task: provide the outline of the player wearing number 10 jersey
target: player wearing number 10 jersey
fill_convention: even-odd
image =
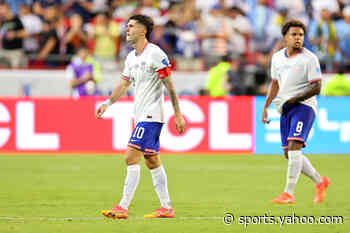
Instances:
[[[131,136],[126,153],[127,174],[125,180],[122,199],[119,204],[108,210],[103,210],[102,214],[107,217],[113,218],[124,219],[128,218],[128,209],[138,185],[140,177],[140,167],[139,162],[142,156],[144,156],[146,165],[150,170],[152,177],[155,190],[160,200],[161,208],[156,209],[153,213],[145,216],[145,218],[170,218],[174,217],[174,210],[170,202],[167,183],[167,178],[164,167],[162,166],[159,155],[159,138],[164,120],[164,115],[163,110],[164,100],[163,91],[165,86],[169,94],[174,109],[175,117],[175,126],[178,133],[182,133],[185,128],[185,121],[181,114],[178,101],[173,83],[170,77],[170,70],[168,58],[164,52],[156,45],[148,42],[153,28],[153,22],[150,17],[142,15],[133,15],[128,21],[126,33],[126,40],[132,44],[134,48],[128,55],[125,62],[125,66],[120,84],[115,89],[109,99],[104,102],[97,110],[96,117],[100,119],[107,108],[121,97],[127,91],[128,87],[132,84],[135,90],[134,105],[135,128]]]
[[[315,55],[305,48],[303,48],[304,36],[306,32],[306,28],[304,24],[297,20],[288,20],[282,28],[282,33],[286,47],[273,55],[271,63],[271,75],[272,79],[266,99],[263,111],[262,118],[262,123],[269,123],[268,118],[267,109],[273,100],[276,107],[281,114],[280,123],[281,140],[285,155],[288,160],[287,182],[284,192],[271,202],[281,204],[294,203],[294,189],[301,172],[311,178],[315,183],[316,194],[314,200],[315,204],[324,201],[324,194],[331,181],[326,177],[321,177],[306,157],[302,154],[301,149],[306,146],[306,141],[313,124],[316,113],[316,95],[320,94],[321,86],[321,72],[319,62]]]

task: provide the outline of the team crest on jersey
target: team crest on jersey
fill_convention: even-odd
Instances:
[[[165,58],[162,60],[162,64],[166,65],[164,66],[169,66],[169,63],[167,59]]]

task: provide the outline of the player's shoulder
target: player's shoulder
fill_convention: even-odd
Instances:
[[[282,57],[283,58],[285,56],[285,52],[286,48],[282,48],[284,49],[281,49],[278,51],[274,53],[273,54],[271,60],[272,58],[272,62],[280,61]]]
[[[134,49],[132,49],[127,55],[125,59],[126,64],[128,61],[129,63],[131,59],[132,61],[136,56],[136,50]]]
[[[158,45],[151,43],[149,43],[148,48],[149,46],[149,51],[153,54],[165,54],[165,53]]]
[[[303,55],[309,60],[318,60],[318,57],[311,51],[306,48],[303,48]]]

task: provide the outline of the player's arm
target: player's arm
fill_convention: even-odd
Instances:
[[[70,84],[71,88],[74,88],[80,85],[81,84],[86,82],[90,80],[93,80],[93,76],[90,74],[86,73],[83,77],[79,79],[75,79],[75,78],[70,80]]]
[[[316,95],[319,95],[321,91],[321,80],[316,80],[318,81],[311,82],[308,89],[303,93],[300,94],[300,95],[293,97],[286,102],[286,103],[290,104],[303,101],[312,97]]]
[[[270,83],[266,97],[265,103],[264,105],[262,117],[262,121],[264,124],[268,123],[268,117],[267,110],[270,105],[272,102],[272,101],[276,96],[279,90],[279,87],[278,82],[276,79],[272,79],[271,83]]]
[[[168,94],[171,100],[172,105],[174,110],[175,116],[175,126],[177,131],[181,134],[185,130],[186,124],[184,119],[181,113],[179,105],[178,96],[177,98],[175,87],[172,80],[170,76],[168,76],[161,79],[166,88],[168,92]]]
[[[118,100],[124,95],[125,95],[127,91],[130,86],[131,82],[129,80],[122,78],[120,82],[117,86],[113,91],[109,99],[111,103],[112,104]]]
[[[131,83],[129,80],[122,78],[119,84],[116,86],[111,95],[97,110],[96,112],[96,116],[98,119],[102,119],[102,116],[108,107],[121,98],[127,91]]]

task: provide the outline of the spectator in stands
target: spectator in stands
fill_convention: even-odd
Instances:
[[[228,95],[228,88],[225,88],[226,76],[226,74],[230,68],[230,55],[226,55],[222,57],[220,62],[209,70],[208,75],[205,86],[208,91],[210,96],[216,97],[220,96],[224,96]]]
[[[266,52],[271,49],[272,46],[270,36],[267,30],[270,24],[273,17],[276,13],[274,9],[270,8],[267,0],[257,0],[256,3],[248,13],[248,16],[250,20],[252,27],[253,36],[251,46],[253,51],[262,52]]]
[[[58,11],[62,11],[61,5],[62,7],[62,1],[60,0],[33,0],[33,4],[32,6],[33,12],[34,14],[43,18],[45,13],[45,10],[47,7],[56,6]]]
[[[228,9],[237,8],[241,10],[241,12],[245,12],[245,14],[250,11],[251,5],[249,0],[248,1],[246,0],[232,0],[228,1],[225,1],[226,6]],[[228,3],[232,3],[230,5],[226,4]]]
[[[340,58],[338,58],[342,64],[343,64],[347,67],[349,67],[350,65],[350,6],[346,6],[343,10],[343,14],[344,18],[343,20],[340,20],[335,23],[336,28],[336,32],[339,43],[339,46]]]
[[[248,52],[249,49],[247,45],[248,45],[248,41],[252,36],[252,30],[251,25],[248,18],[245,15],[245,14],[240,8],[236,7],[232,7],[232,8],[228,10],[228,15],[230,18],[231,28],[232,30],[230,34],[230,38],[231,52],[237,55],[243,55],[243,54]]]
[[[113,17],[116,19],[123,20],[127,20],[132,14],[135,10],[138,4],[138,1],[132,0],[112,0],[111,7],[112,5],[113,11]]]
[[[202,53],[204,60],[206,70],[219,62],[221,57],[228,53],[229,49],[230,29],[230,24],[228,18],[224,17],[223,10],[219,4],[214,4],[207,15],[202,14],[200,24],[200,34],[199,36],[202,42]]]
[[[228,95],[234,96],[247,95],[253,95],[254,93],[251,86],[247,82],[245,68],[243,63],[242,65],[243,60],[241,56],[237,56],[232,58],[230,68],[226,73],[225,75],[223,87],[225,91]]]
[[[164,25],[164,29],[163,38],[165,45],[161,46],[166,52],[169,55],[170,59],[178,52],[177,50],[177,46],[179,38],[180,30],[181,30],[180,17],[183,17],[180,13],[183,8],[183,4],[176,2],[170,4],[167,14],[166,13],[167,20]]]
[[[92,8],[91,11],[93,15],[97,14],[99,12],[107,12],[108,10],[108,5],[110,1],[111,3],[111,0],[93,0],[92,4]],[[111,11],[110,13],[112,13]]]
[[[345,76],[344,71],[344,67],[342,66],[340,66],[338,73],[331,77],[330,80],[327,80],[323,91],[323,94],[327,96],[350,96],[350,82],[349,78]]]
[[[70,17],[69,22],[69,27],[67,31],[65,33],[63,40],[64,41],[65,49],[66,60],[70,61],[73,55],[77,53],[77,49],[83,44],[86,44],[88,40],[88,36],[86,31],[83,28],[83,21],[82,17],[78,14],[74,14]]]
[[[89,38],[95,41],[95,45],[94,52],[94,56],[101,65],[102,69],[115,70],[116,68],[117,47],[117,43],[120,35],[120,27],[118,23],[110,18],[107,13],[99,13],[96,17],[95,25],[92,25],[91,29],[89,32]]]
[[[320,12],[320,16],[318,20],[314,20],[310,23],[308,36],[310,41],[316,48],[317,52],[316,52],[320,60],[321,67],[326,69],[327,71],[331,71],[334,66],[334,57],[336,52],[338,41],[336,35],[336,28],[334,23],[332,19],[330,10],[328,9],[328,5],[323,5]]]
[[[174,2],[170,4],[167,13],[163,16],[166,18],[166,22],[163,27],[164,28],[163,37],[163,44],[159,45],[166,51],[169,56],[171,63],[175,62],[175,68],[178,68],[182,70],[198,70],[202,69],[202,63],[200,59],[197,58],[200,56],[200,42],[197,35],[199,30],[198,24],[197,22],[200,16],[196,10],[195,5],[190,2],[181,3],[179,2]]]
[[[10,9],[14,15],[18,15],[20,10],[21,5],[29,5],[31,2],[31,0],[8,0],[4,2],[7,2],[10,8]]]
[[[23,25],[20,19],[12,13],[7,3],[2,2],[0,5],[0,17],[3,19],[0,31],[2,42],[2,48],[0,52],[1,63],[7,67],[13,68],[17,68],[26,66],[26,57],[23,48],[23,38],[26,38],[28,34],[25,30]]]
[[[262,69],[269,70],[268,66],[272,55],[279,50],[284,47],[284,41],[282,36],[281,35],[281,29],[283,24],[288,18],[288,16],[289,12],[287,8],[281,8],[276,11],[271,17],[271,23],[267,26],[266,31],[269,35],[265,42],[268,46],[266,47],[270,49],[265,49],[260,51],[256,51],[254,58],[255,59],[255,63],[259,68],[260,70]],[[259,74],[263,72],[259,71]],[[261,77],[260,74],[259,77]]]
[[[157,1],[153,0],[140,0],[138,5],[133,14],[141,14],[146,15],[152,18],[156,21],[159,20],[159,19],[161,15],[160,11],[157,7]]]
[[[201,54],[201,50],[200,41],[198,37],[199,31],[199,26],[197,22],[196,23],[197,19],[200,19],[200,15],[196,12],[194,10],[193,14],[193,18],[189,18],[188,20],[183,20],[182,25],[179,32],[179,39],[177,42],[177,54],[181,55],[181,59],[186,58],[186,62],[187,64],[188,62],[191,67],[191,60],[198,58]]]
[[[44,13],[43,32],[40,39],[41,43],[41,47],[39,52],[38,59],[40,61],[44,61],[45,65],[51,67],[56,67],[62,65],[60,54],[60,41],[57,32],[56,28],[58,24],[59,20],[59,16],[57,10],[57,8],[54,4],[44,9]]]
[[[74,14],[79,14],[81,17],[82,15],[83,21],[84,23],[88,23],[92,17],[93,4],[93,0],[67,0],[63,5],[63,10],[66,14],[68,17]]]
[[[312,13],[314,20],[318,21],[323,17],[322,14],[322,10],[326,8],[331,16],[335,14],[340,11],[339,5],[339,1],[337,0],[311,0],[312,9],[313,11]]]
[[[90,63],[86,62],[89,56],[89,49],[85,46],[81,46],[78,50],[77,55],[68,66],[66,70],[66,77],[69,81],[70,86],[72,89],[72,96],[76,97],[87,96],[93,96],[98,94],[98,91],[96,85],[97,82],[94,76],[94,66]]]
[[[303,21],[303,22],[307,24],[307,18],[305,2],[304,0],[292,0],[294,1],[288,0],[275,0],[275,9],[287,9],[288,13],[287,17],[290,18],[296,18]]]
[[[39,35],[42,31],[43,26],[40,17],[37,16],[32,13],[29,5],[25,4],[24,4],[20,6],[19,10],[19,14],[21,21],[24,26],[25,29],[28,34],[28,37],[24,39],[23,43],[24,51],[28,54],[33,54],[38,52],[39,50]]]

